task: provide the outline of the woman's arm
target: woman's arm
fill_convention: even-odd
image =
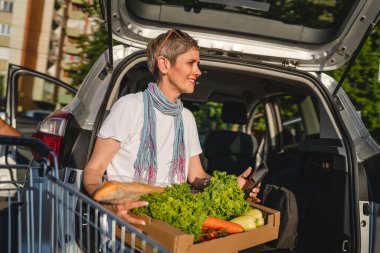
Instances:
[[[102,181],[104,173],[108,165],[111,161],[120,148],[120,143],[113,139],[109,138],[107,139],[97,138],[93,153],[89,161],[84,169],[83,178],[83,183],[86,190],[91,197],[96,190],[102,186]],[[129,210],[147,205],[148,203],[144,201],[133,201],[131,202],[117,205],[107,206],[108,209],[112,211],[118,216],[130,223],[137,224],[145,225],[144,221],[133,217],[128,214]]]
[[[188,182],[192,184],[195,180],[196,178],[201,179],[210,177],[204,170],[201,163],[199,155],[195,155],[195,156],[190,157],[189,166],[188,179],[187,177]]]
[[[0,135],[9,136],[20,136],[22,135],[18,130],[7,124],[4,120],[0,119]]]
[[[84,169],[83,176],[83,183],[86,190],[91,197],[95,191],[102,185],[102,180],[106,169],[108,165],[111,161],[115,154],[119,151],[120,147],[120,143],[113,139],[109,138],[107,139],[97,138],[94,150],[89,161]]]

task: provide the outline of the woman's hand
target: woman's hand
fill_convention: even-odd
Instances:
[[[238,184],[241,189],[244,185],[246,181],[246,179],[244,178],[248,177],[252,170],[252,168],[250,167],[246,169],[237,179]],[[258,192],[259,194],[261,183],[259,183],[259,185],[251,190],[249,196],[253,202],[258,203],[262,201],[258,198],[257,197]]]
[[[127,222],[132,224],[141,225],[145,225],[145,221],[143,220],[132,217],[129,213],[131,209],[147,206],[148,204],[148,202],[144,201],[134,201],[124,204],[122,204],[112,205],[111,208],[114,213],[119,217],[123,219]]]

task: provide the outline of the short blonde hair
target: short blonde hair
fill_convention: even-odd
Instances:
[[[157,56],[163,56],[169,60],[171,65],[175,65],[178,56],[185,53],[194,48],[199,50],[198,42],[186,33],[181,31],[177,29],[173,29],[161,34],[151,41],[147,46],[147,61],[149,70],[152,74],[155,80],[158,81],[160,78],[160,72],[157,65]]]

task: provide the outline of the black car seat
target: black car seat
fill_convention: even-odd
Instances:
[[[254,161],[253,150],[258,148],[253,146],[253,140],[251,136],[243,132],[237,132],[226,130],[216,130],[209,133],[206,137],[204,143],[204,155],[207,160],[207,172],[212,174],[214,170],[225,171],[229,174],[239,175],[243,172],[250,166],[254,167]],[[242,125],[246,124],[248,120],[246,107],[243,103],[231,102],[225,102],[223,105],[221,118],[223,122]]]

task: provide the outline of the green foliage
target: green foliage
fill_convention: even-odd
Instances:
[[[218,218],[228,220],[244,213],[248,211],[250,207],[249,203],[244,198],[244,192],[238,187],[236,175],[228,175],[224,172],[215,171],[212,179],[210,185],[205,188],[203,192],[196,194],[192,194],[188,183],[177,184],[167,187],[163,193],[154,193],[150,195],[141,196],[141,200],[147,201],[150,205],[135,209],[134,208],[133,213],[143,213],[157,219],[160,219],[174,226],[188,234],[193,234],[196,241],[202,234],[202,225],[204,221],[209,215]]]
[[[214,102],[209,102],[205,103],[197,104],[197,110],[193,112],[193,114],[196,120],[198,131],[200,135],[204,135],[210,132],[210,131],[223,129],[228,130],[232,129],[232,125],[230,124],[225,123],[221,120],[222,108],[223,104]]]
[[[5,94],[4,89],[6,84],[5,83],[5,77],[2,75],[0,75],[0,97],[1,97],[5,96],[4,92]]]
[[[265,109],[263,103],[262,104],[261,102],[255,110],[254,115],[254,123],[252,127],[252,131],[254,134],[257,133],[261,133],[265,131],[266,130],[266,126]]]
[[[368,38],[354,64],[348,74],[343,84],[343,87],[353,103],[356,109],[361,112],[363,122],[377,142],[380,143],[380,85],[378,81],[380,54],[380,30],[379,28]],[[344,67],[327,74],[332,75],[337,80],[339,80],[343,73]]]
[[[209,186],[204,189],[204,191],[196,195],[197,200],[202,203],[207,212],[208,216],[210,216],[225,220],[229,220],[235,217],[239,216],[243,213],[247,212],[251,208],[248,202],[244,200],[244,193],[238,185],[237,182],[237,177],[234,175],[229,175],[225,172],[221,172],[215,171],[212,178]]]
[[[108,48],[107,39],[107,32],[104,24],[101,18],[99,2],[94,0],[93,3],[84,2],[83,11],[93,18],[95,24],[92,26],[93,32],[92,34],[79,36],[76,40],[76,46],[81,49],[80,57],[81,61],[78,63],[72,63],[69,70],[69,75],[73,80],[73,85],[78,87],[83,81],[86,76],[89,72],[92,67],[101,54]]]
[[[325,28],[331,26],[331,24],[335,22],[339,15],[342,11],[344,0],[338,0],[334,1],[330,0],[322,1],[298,0],[287,0],[283,1],[265,1],[272,3],[269,13],[261,14],[272,18],[288,22],[286,23],[303,24],[306,26],[317,28]]]
[[[222,122],[221,117],[222,108],[222,104],[213,102],[209,102],[207,103],[199,104],[198,109],[197,111],[193,112],[193,114],[195,118],[197,123],[197,127],[200,134],[205,134],[211,131],[212,130],[220,129],[221,127],[225,127],[225,123]]]
[[[196,202],[190,191],[189,185],[185,183],[181,184],[175,184],[170,187],[167,187],[163,193],[154,193],[150,195],[143,196],[141,199],[147,201],[150,205],[140,208],[134,210],[135,213],[144,213],[150,216],[164,221],[170,224],[188,234],[193,234],[197,240],[201,235],[202,222],[206,219],[207,215],[201,204],[197,200]]]

